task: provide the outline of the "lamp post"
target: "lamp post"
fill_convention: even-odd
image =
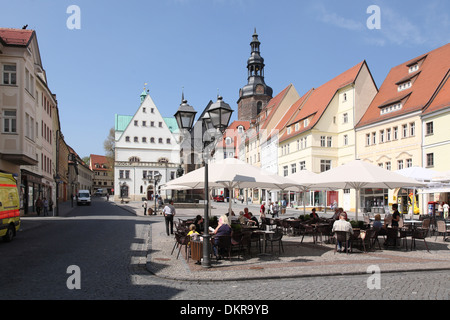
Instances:
[[[211,105],[207,112],[203,115],[202,121],[208,133],[212,129],[219,129],[221,133],[227,128],[233,111],[228,104],[224,102],[222,97],[219,96],[217,102]],[[211,247],[209,232],[209,197],[208,174],[208,162],[206,148],[214,139],[212,138],[205,141],[205,135],[203,138],[203,149],[205,174],[204,181],[205,204],[204,211],[204,225],[203,246],[203,258],[202,265],[205,269],[211,267],[210,255]],[[191,131],[194,123],[196,112],[192,106],[188,105],[186,100],[183,100],[178,111],[174,116],[180,129]]]
[[[157,212],[157,186],[160,181],[162,177],[162,175],[158,172],[157,171],[154,175],[153,180],[154,178],[154,202],[155,206],[154,213],[156,216]]]

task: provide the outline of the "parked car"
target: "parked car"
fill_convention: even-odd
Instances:
[[[214,201],[219,202],[224,202],[224,197],[220,195],[219,196],[215,196],[214,199]]]

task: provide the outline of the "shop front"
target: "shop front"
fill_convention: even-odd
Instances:
[[[42,177],[40,176],[25,170],[21,170],[21,183],[20,194],[21,192],[24,214],[28,214],[36,211],[35,208],[35,204],[38,197],[42,197]]]
[[[378,214],[379,213],[385,213],[386,209],[389,205],[388,200],[388,189],[376,188],[367,188],[365,189],[361,189],[360,193],[361,209],[366,213]]]

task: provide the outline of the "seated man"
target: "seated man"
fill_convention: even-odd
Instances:
[[[253,215],[250,211],[249,214],[251,218],[247,221],[253,225],[257,226],[258,227],[259,227],[259,223],[257,218],[254,216]]]
[[[333,225],[332,232],[340,231],[344,231],[348,234],[346,234],[347,247],[348,247],[350,238],[353,233],[353,230],[351,225],[350,222],[346,221],[346,216],[347,215],[342,212],[339,217],[339,220],[336,220]],[[338,243],[338,247],[340,252],[342,249],[342,244],[339,240]]]

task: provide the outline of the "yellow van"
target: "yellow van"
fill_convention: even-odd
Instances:
[[[4,241],[9,242],[13,239],[20,227],[20,204],[18,191],[16,181],[12,175],[8,174],[0,173],[0,237],[3,237]]]

